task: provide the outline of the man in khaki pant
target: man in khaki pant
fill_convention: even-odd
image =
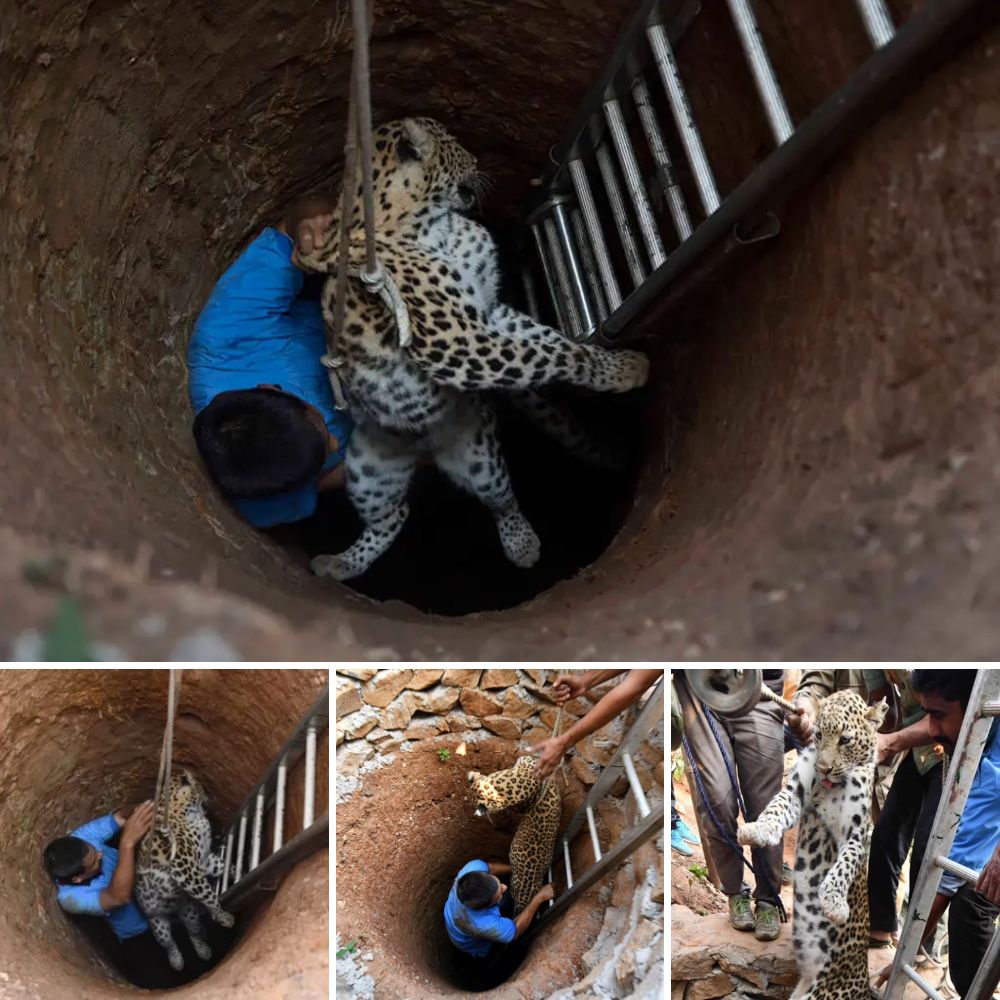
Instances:
[[[746,716],[727,720],[711,713],[694,699],[681,671],[674,671],[675,686],[682,705],[684,731],[711,808],[729,838],[735,845],[739,803],[709,719],[709,715],[736,776],[747,811],[747,822],[753,822],[782,787],[784,751],[783,714],[778,704],[761,699]],[[703,804],[689,759],[689,786],[701,822],[706,850],[710,853],[724,892],[729,899],[729,919],[735,929],[753,931],[757,940],[770,941],[780,936],[780,920],[777,907],[782,875],[782,845],[751,851],[752,865],[758,874],[752,897],[756,904],[755,912],[751,912],[751,889],[745,879],[742,853],[731,849]],[[763,670],[764,683],[778,695],[782,692],[783,670]],[[762,873],[766,869],[770,884]]]

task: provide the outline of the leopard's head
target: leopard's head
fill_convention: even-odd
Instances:
[[[488,812],[497,812],[533,799],[539,792],[540,782],[535,773],[535,763],[532,757],[519,757],[513,767],[485,776],[475,771],[467,772],[467,779],[474,792],[477,803],[474,814],[481,817]]]
[[[870,766],[874,760],[876,745],[876,734],[887,712],[885,699],[870,708],[859,695],[850,691],[838,691],[819,702],[817,721],[814,732],[817,771],[823,782],[833,785],[843,784],[852,769]]]
[[[207,800],[207,795],[203,787],[191,770],[182,767],[179,772],[173,774],[171,778],[170,808],[184,810],[193,805],[198,806],[204,805]]]

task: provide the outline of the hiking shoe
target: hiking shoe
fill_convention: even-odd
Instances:
[[[737,930],[746,931],[755,930],[755,920],[751,909],[749,897],[743,894],[738,894],[729,897],[729,917],[731,925]]]
[[[780,920],[777,908],[769,905],[758,905],[753,920],[754,935],[757,940],[764,941],[772,941],[778,939],[780,932]]]
[[[698,837],[687,825],[683,819],[679,819],[674,829],[679,832],[681,839],[695,845],[699,845],[700,841]]]
[[[672,849],[685,856],[689,857],[693,855],[693,850],[684,840],[679,830],[675,828],[671,830],[671,843]]]

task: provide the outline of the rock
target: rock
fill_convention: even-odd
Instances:
[[[364,740],[358,740],[345,743],[336,750],[336,768],[338,775],[350,777],[355,776],[360,766],[375,755],[375,748]]]
[[[655,863],[656,871],[656,879],[652,888],[651,897],[651,902],[664,903],[664,863],[662,849],[657,851]]]
[[[480,688],[485,689],[506,688],[514,686],[518,683],[518,678],[516,669],[486,669],[479,683]]]
[[[665,789],[665,762],[661,759],[656,765],[654,771],[654,775],[656,782],[660,785],[661,789]]]
[[[362,686],[362,696],[368,704],[381,708],[386,708],[407,685],[413,676],[413,671],[409,669],[402,669],[392,668],[379,671],[377,675]]]
[[[336,717],[338,719],[361,708],[363,703],[360,692],[356,684],[352,680],[338,678],[335,689]]]
[[[684,995],[684,1000],[712,1000],[725,996],[733,991],[734,985],[729,976],[720,970],[716,970],[704,979],[689,982]]]
[[[421,691],[429,687],[440,679],[445,670],[442,669],[423,669],[413,671],[413,675],[405,687],[411,690],[417,691]]]
[[[611,906],[624,908],[628,907],[635,893],[635,883],[634,868],[631,861],[627,861],[617,869],[614,876],[611,902]]]
[[[375,710],[369,706],[365,706],[360,710],[337,720],[338,738],[342,732],[346,740],[354,740],[360,738],[376,727],[378,719]]]
[[[684,994],[687,984],[684,980],[671,981],[671,1000],[684,1000]],[[671,968],[671,974],[673,974],[673,970]]]
[[[412,695],[418,711],[437,713],[445,713],[454,707],[458,701],[461,691],[458,687],[446,687],[438,686],[430,691],[422,691]]]
[[[474,688],[478,683],[481,675],[483,671],[474,669],[449,669],[445,671],[441,681],[445,686],[456,686],[468,688]]]
[[[403,734],[404,739],[411,740],[425,739],[434,737],[444,732],[448,732],[448,724],[442,719],[433,718],[421,721],[413,724],[408,727]]]
[[[465,731],[469,728],[466,718],[462,712],[456,710],[448,712],[444,717],[449,726],[450,732],[461,732]]]
[[[517,686],[508,690],[503,706],[503,716],[525,720],[534,714],[536,706],[535,702],[529,697],[526,689],[521,686]]]
[[[748,965],[729,961],[721,954],[718,959],[718,963],[722,970],[753,985],[760,990],[768,989],[769,984],[767,976],[761,972]]]
[[[397,737],[394,737],[378,745],[379,753],[385,755],[390,753],[397,749],[402,744],[403,740]]]
[[[499,701],[490,695],[474,689],[463,689],[460,695],[461,706],[467,715],[473,715],[481,718],[490,715],[500,715],[502,709]]]
[[[621,839],[625,826],[625,818],[620,806],[614,800],[605,798],[597,807],[596,816],[606,831],[608,844],[617,844]],[[687,978],[680,975],[678,978]]]
[[[659,933],[659,929],[654,921],[642,918],[634,931],[625,942],[614,966],[614,976],[623,992],[630,991],[634,984],[634,980],[637,970],[641,976],[645,973],[649,956],[649,947]],[[645,949],[646,955],[642,954]]]
[[[690,980],[704,978],[712,972],[716,961],[709,946],[702,945],[691,947],[683,947],[679,949],[671,948],[670,969],[671,977],[682,980]]]
[[[600,746],[592,737],[588,737],[576,745],[577,752],[586,760],[590,763],[603,767],[609,763],[614,754],[614,750],[607,747]]]
[[[558,709],[551,706],[546,706],[540,710],[538,714],[541,725],[547,728],[550,732],[553,730],[558,714]],[[564,732],[571,723],[564,712],[560,718],[560,729]]]
[[[378,672],[378,668],[337,668],[335,673],[349,677],[363,682],[372,679]]]
[[[336,734],[336,745],[339,746],[343,742],[344,738],[343,734],[338,727]]]
[[[514,739],[518,739],[521,735],[520,727],[516,721],[499,715],[490,715],[482,718],[482,725],[502,738]]]
[[[379,727],[377,726],[369,731],[366,736],[367,741],[379,747],[387,741],[392,738],[392,734]]]
[[[379,715],[379,725],[385,730],[396,730],[405,728],[409,723],[412,716],[417,709],[416,696],[413,692],[407,691],[385,708]]]
[[[533,669],[521,668],[521,672],[529,677],[536,685],[541,686],[545,683],[546,670],[542,669]]]
[[[564,720],[567,713],[576,717],[580,717],[588,713],[592,706],[589,702],[582,698],[576,698],[568,701],[562,706],[564,713]]]
[[[554,704],[554,696],[551,687],[547,687],[535,682],[526,676],[523,680],[523,686],[533,695],[549,704]]]
[[[598,775],[591,765],[587,763],[584,759],[577,754],[573,754],[569,759],[570,770],[576,775],[578,779],[588,785],[593,784],[597,779]]]
[[[522,736],[522,742],[526,745],[530,747],[536,746],[550,738],[551,732],[540,727],[536,727],[527,730]]]

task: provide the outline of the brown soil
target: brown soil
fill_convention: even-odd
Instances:
[[[463,734],[421,742],[412,753],[398,752],[392,760],[362,778],[362,786],[337,807],[336,888],[336,931],[340,945],[359,938],[374,956],[366,971],[375,980],[378,1000],[399,1000],[416,992],[427,1000],[466,994],[466,982],[454,967],[454,953],[440,917],[454,874],[473,857],[508,862],[508,850],[518,819],[512,811],[491,824],[488,818],[474,816],[465,775],[469,769],[488,773],[511,765],[515,754],[508,741],[489,739],[469,744],[465,757],[455,753]],[[579,980],[586,971],[579,958],[593,942],[601,926],[610,875],[591,888],[563,916],[537,935],[523,963],[507,982],[493,990],[475,995],[500,1000],[522,1000],[524,996],[547,996]],[[569,787],[563,798],[563,822],[567,821],[586,795],[582,784],[570,772]],[[580,837],[571,853],[571,864],[576,872],[592,864],[587,838]],[[440,746],[451,750],[451,758],[443,764],[435,752]],[[555,871],[557,893],[565,886],[564,873]]]
[[[100,1000],[138,995],[101,965],[102,954],[58,906],[52,886],[38,862],[43,845],[89,819],[153,794],[165,718],[167,671],[109,670],[9,670],[0,671],[0,891],[0,995],[34,1000]],[[174,761],[190,765],[206,785],[213,821],[230,820],[257,778],[326,682],[327,671],[185,670],[174,742]],[[328,995],[328,852],[323,849],[294,868],[268,902],[239,914],[237,942],[225,959],[199,980],[170,993],[172,997],[223,1000],[253,995],[278,1000],[317,1000]],[[287,831],[301,823],[301,771],[300,767],[289,777]],[[325,736],[318,755],[316,815],[328,811]]]
[[[149,571],[134,586],[167,606],[176,599],[159,581],[217,579],[219,587],[277,616],[286,657],[516,658],[974,658],[995,656],[1000,633],[1000,451],[996,196],[998,35],[990,28],[922,82],[783,210],[782,236],[662,324],[642,416],[644,468],[625,529],[594,566],[514,611],[443,621],[391,603],[378,606],[307,574],[304,559],[240,524],[211,492],[194,459],[184,387],[186,342],[194,319],[222,268],[291,193],[329,179],[340,154],[348,62],[344,10],[293,0],[276,12],[232,0],[41,3],[4,9],[0,91],[5,95],[0,289],[5,325],[0,347],[0,503],[5,521],[34,555],[69,544],[104,550],[120,565],[150,547]],[[498,182],[487,208],[496,218],[516,215],[633,3],[472,2],[461,6],[415,1],[380,6],[371,61],[378,117],[415,113],[444,118]],[[726,192],[771,145],[724,5],[706,4],[678,52],[722,190]],[[805,0],[760,11],[773,62],[799,121],[871,51],[852,6]],[[33,613],[32,585],[11,571],[0,626],[8,641]],[[123,622],[100,634],[138,657],[152,654]],[[130,597],[89,597],[86,614],[104,622]],[[896,4],[897,20],[917,3]],[[239,629],[222,626],[237,646]]]

